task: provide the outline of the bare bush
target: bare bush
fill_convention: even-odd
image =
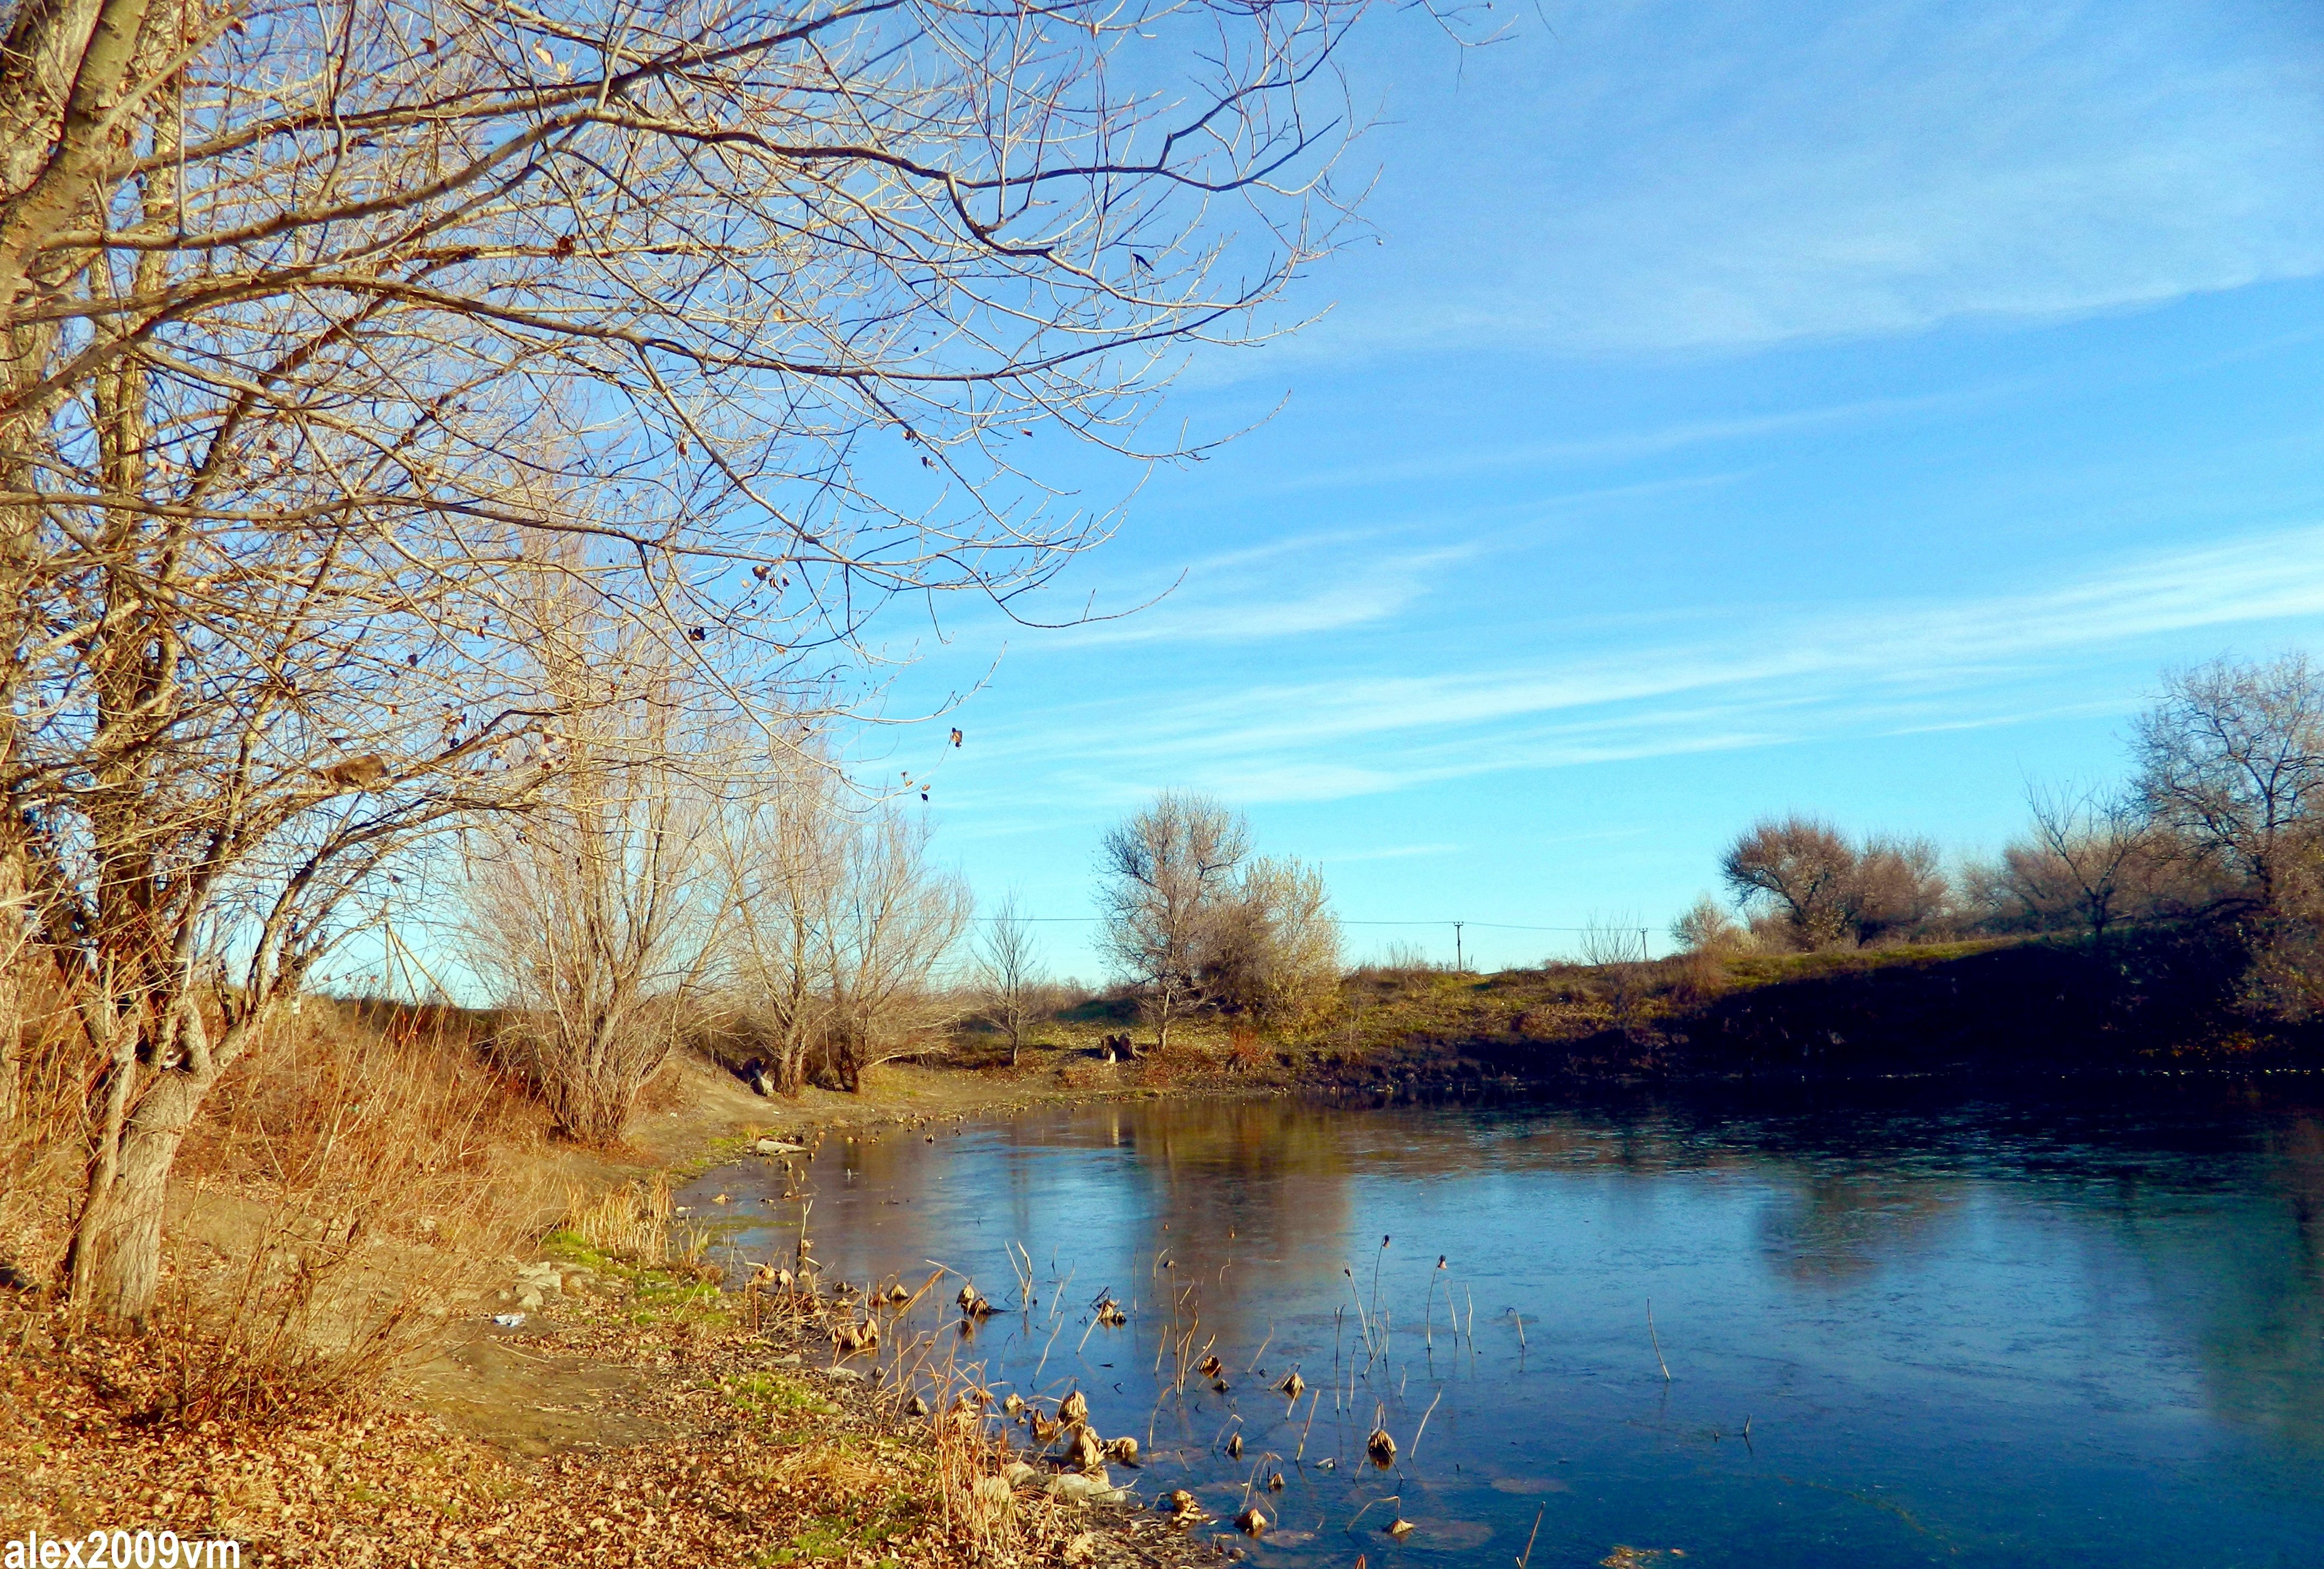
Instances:
[[[1597,990],[1606,1001],[1611,1026],[1628,1037],[1635,1034],[1640,1021],[1641,1008],[1648,991],[1650,958],[1646,946],[1646,933],[1632,916],[1594,917],[1586,919],[1581,940],[1581,962],[1596,971]]]
[[[1928,840],[1874,837],[1859,847],[1852,872],[1843,886],[1841,902],[1849,931],[1859,946],[1929,935],[1950,909],[1952,892],[1935,845]]]
[[[771,1089],[794,1095],[814,1078],[853,1091],[872,1065],[923,1051],[962,1004],[940,982],[945,965],[968,928],[973,900],[960,878],[930,863],[928,824],[891,801],[862,804],[845,778],[803,750],[795,765],[730,800],[721,831],[730,891],[720,947],[725,1008],[747,1021],[770,1051],[762,1066]]]
[[[641,694],[634,703],[581,706],[562,733],[555,769],[521,811],[490,815],[465,840],[467,961],[506,1012],[508,1037],[563,1131],[587,1143],[616,1142],[641,1090],[675,1047],[681,1023],[711,976],[727,892],[715,842],[731,758],[685,672],[669,668],[654,645],[586,615],[561,619],[558,632],[534,651],[544,691],[572,694],[593,683]]]
[[[1390,974],[1421,975],[1450,968],[1431,959],[1423,945],[1407,941],[1397,941],[1388,945],[1370,966]]]
[[[776,1092],[795,1096],[805,1088],[826,1035],[832,1002],[825,982],[825,933],[838,918],[838,891],[844,875],[850,826],[837,798],[840,784],[829,765],[804,758],[766,789],[731,804],[722,843],[732,891],[724,960],[736,1005],[768,1051],[761,1071]]]
[[[1691,954],[1715,955],[1742,951],[1752,946],[1752,937],[1711,893],[1704,893],[1673,922],[1670,936],[1679,949]]]
[[[974,903],[959,877],[936,869],[927,860],[928,825],[890,803],[872,811],[846,838],[839,881],[820,943],[827,1005],[825,1067],[839,1089],[859,1090],[864,1071],[882,1062],[918,1054],[955,1014],[955,1008],[936,983],[939,973],[968,926]]]
[[[1242,1013],[1270,1028],[1293,1035],[1310,1030],[1326,1020],[1337,1005],[1341,971],[1341,933],[1320,869],[1292,859],[1261,857],[1248,863],[1222,904],[1209,937],[1210,951],[1200,966],[1204,992],[1229,1011]]]
[[[1591,966],[1606,966],[1643,962],[1649,958],[1646,945],[1646,932],[1633,917],[1594,917],[1586,921],[1581,937],[1581,962]]]

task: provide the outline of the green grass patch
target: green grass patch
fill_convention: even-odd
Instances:
[[[908,1494],[898,1490],[867,1518],[811,1514],[785,1546],[777,1549],[766,1561],[776,1565],[844,1560],[860,1549],[878,1549],[891,1537],[907,1534],[921,1518],[921,1509]],[[897,1561],[891,1555],[877,1560],[881,1565],[893,1565]]]
[[[802,1382],[771,1372],[755,1371],[733,1375],[699,1387],[715,1389],[729,1404],[746,1414],[770,1418],[797,1415],[838,1416],[841,1408]]]

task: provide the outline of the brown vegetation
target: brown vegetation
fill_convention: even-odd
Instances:
[[[1947,909],[1949,891],[1932,844],[1877,837],[1853,841],[1825,822],[1797,816],[1761,822],[1742,836],[1722,859],[1720,873],[1739,907],[1765,909],[1774,918],[1766,929],[1780,933],[1788,946],[1805,950],[1847,943],[1856,946],[1925,934]]]
[[[1251,858],[1249,823],[1207,797],[1164,791],[1153,803],[1108,832],[1101,844],[1099,900],[1102,915],[1102,946],[1120,974],[1129,981],[1162,1049],[1168,1048],[1173,1022],[1192,1011],[1241,1016],[1278,1031],[1297,1035],[1314,1027],[1333,1011],[1340,970],[1340,932],[1319,871],[1288,858]]]
[[[2028,787],[2031,833],[1988,861],[1969,861],[1949,877],[1925,842],[1849,837],[1829,824],[1797,815],[1758,822],[1723,857],[1720,872],[1738,908],[1752,918],[1746,932],[1707,896],[1674,923],[1672,934],[1684,952],[1716,960],[1748,951],[1810,952],[2037,934],[2085,937],[2100,948],[2135,930],[2192,950],[2242,955],[2242,983],[2221,1004],[2223,1020],[2256,1027],[2301,1021],[2324,1007],[2324,678],[2299,653],[2254,664],[2219,662],[2167,675],[2158,699],[2134,726],[2134,776],[2120,789]]]
[[[771,1554],[938,1564],[1050,1557],[1087,1522],[1047,1498],[992,1493],[1001,1456],[977,1430],[900,1421],[896,1401],[785,1365],[859,1307],[786,1290],[779,1300],[720,1291],[658,1168],[633,1174],[553,1138],[555,1118],[526,1076],[493,1069],[494,1015],[310,998],[222,1083],[175,1173],[161,1288],[143,1333],[123,1333],[43,1285],[67,1242],[79,1173],[42,1141],[14,1138],[0,1177],[0,1461],[11,1477],[9,1524],[55,1532],[133,1519],[235,1537],[269,1560],[398,1564],[534,1562],[568,1551],[577,1527],[609,1562],[724,1564]],[[718,1130],[751,1136],[751,1097],[681,1052],[641,1097],[633,1138],[725,1091]],[[501,1409],[436,1395],[444,1351],[491,1360],[511,1346]],[[870,1116],[1024,1092],[962,1076],[964,1085],[871,1084]],[[545,1305],[493,1290],[545,1236],[552,1268]],[[47,1093],[56,1063],[38,1037],[29,1056],[27,1110],[77,1108],[78,1096]],[[532,1415],[536,1402],[588,1398],[591,1415],[578,1425]],[[526,1309],[524,1328],[502,1332],[480,1321],[504,1306]],[[521,1465],[541,1431],[586,1437],[556,1440],[538,1470]],[[1113,1563],[1122,1549],[1091,1537],[1080,1551]],[[853,1096],[816,1102],[825,1115]]]

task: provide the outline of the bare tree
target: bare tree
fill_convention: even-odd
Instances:
[[[1102,842],[1099,863],[1102,946],[1119,971],[1143,988],[1145,1011],[1157,1029],[1157,1048],[1167,1048],[1171,1022],[1201,994],[1218,922],[1232,899],[1238,872],[1249,853],[1249,828],[1243,817],[1207,797],[1166,790],[1148,808],[1108,832]]]
[[[1827,823],[1794,815],[1786,819],[1765,819],[1738,840],[1722,860],[1721,874],[1739,907],[1770,906],[1776,923],[1795,947],[1809,949],[1921,936],[1946,915],[1952,891],[1934,845],[1927,841],[1877,836],[1853,842]]]
[[[927,860],[928,826],[890,803],[877,809],[849,835],[830,922],[821,936],[828,1009],[827,1062],[839,1088],[859,1090],[866,1068],[923,1050],[932,1032],[954,1016],[935,984],[936,974],[961,939],[973,912],[973,897],[958,877],[932,868]]]
[[[2092,788],[2046,789],[2028,785],[2027,796],[2035,830],[2033,850],[2015,845],[2004,854],[2009,875],[2029,905],[2047,892],[2052,901],[2061,893],[2077,923],[2100,942],[2135,900],[2152,894],[2152,863],[2155,858],[2152,823],[2139,802]]]
[[[2218,662],[2167,676],[2162,697],[2137,723],[2138,790],[2157,822],[2172,831],[2191,855],[2233,880],[2228,902],[2266,917],[2310,893],[2324,837],[2324,684],[2305,655],[2293,652],[2261,665]]]
[[[986,1015],[1009,1037],[1011,1066],[1018,1065],[1026,1034],[1041,1011],[1041,1003],[1050,990],[1040,976],[1033,934],[1020,909],[1018,895],[1012,890],[988,920],[977,945],[975,975]]]
[[[730,897],[722,931],[722,964],[733,1009],[764,1019],[772,1057],[764,1067],[778,1092],[795,1094],[815,1078],[853,1091],[869,1066],[922,1050],[953,1013],[936,980],[969,925],[973,901],[961,879],[929,863],[927,825],[891,802],[864,802],[844,776],[825,761],[807,760],[735,791],[721,828]]]
[[[1809,949],[1830,946],[1848,936],[1847,884],[1856,867],[1856,851],[1831,824],[1795,814],[1784,819],[1764,819],[1736,842],[1721,861],[1721,875],[1737,904],[1772,903],[1797,946]]]
[[[634,621],[780,746],[798,709],[869,661],[863,632],[891,597],[957,590],[1011,606],[1105,531],[1102,513],[1054,514],[1026,462],[1028,431],[1064,430],[1127,453],[1184,340],[1231,336],[1331,240],[1320,176],[1342,125],[1307,106],[1351,10],[1331,2],[993,8],[966,0],[636,7],[589,0],[549,13],[480,1],[25,0],[0,45],[0,613],[11,616],[0,666],[0,903],[23,890],[47,959],[75,1001],[88,1063],[89,1177],[70,1264],[75,1296],[101,1314],[138,1316],[153,1296],[167,1172],[208,1092],[349,927],[376,917],[394,863],[433,833],[553,795],[558,746],[588,713],[639,694],[595,690],[580,704],[523,680],[529,574],[558,574],[611,617]],[[1228,199],[1250,221],[1231,246]]]
[[[1950,911],[1952,892],[1936,846],[1930,840],[1875,837],[1857,848],[1854,864],[1841,886],[1840,901],[1848,932],[1860,946],[1888,938],[1911,938],[1924,935]]]
[[[523,808],[484,818],[466,844],[469,964],[509,1012],[533,1077],[561,1131],[591,1143],[615,1141],[641,1087],[669,1056],[684,1014],[712,975],[727,891],[715,851],[719,801],[732,761],[684,675],[661,666],[652,644],[582,616],[538,651],[547,690],[573,692],[642,655],[652,668],[613,683],[641,689],[641,698],[621,707],[596,706],[563,733],[558,768]]]
[[[765,1021],[764,1038],[771,1054],[763,1069],[777,1092],[794,1096],[805,1088],[828,1035],[831,1000],[825,981],[825,933],[836,918],[852,825],[835,799],[840,785],[835,771],[817,758],[804,757],[767,780],[765,789],[744,791],[729,803],[721,844],[727,860],[731,916],[727,925],[726,966],[741,1008]]]

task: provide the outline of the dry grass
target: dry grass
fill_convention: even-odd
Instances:
[[[650,1265],[667,1260],[673,1205],[667,1177],[657,1172],[647,1181],[630,1183],[594,1195],[578,1183],[567,1183],[562,1231],[571,1233],[594,1251],[606,1256]]]
[[[369,1389],[433,1344],[445,1321],[474,1298],[540,1212],[544,1119],[476,1050],[483,1024],[457,1011],[316,1001],[281,1019],[213,1092],[172,1172],[161,1294],[143,1335],[118,1335],[79,1324],[66,1333],[58,1351],[124,1415],[152,1423],[262,1420]],[[0,1137],[0,1252],[23,1283],[46,1288],[58,1278],[88,1148],[79,1088],[90,1068],[76,1037],[51,1021],[32,1044],[23,1112]]]
[[[410,1011],[375,1028],[347,1005],[318,1002],[277,1024],[277,1038],[220,1086],[198,1134],[181,1157],[171,1231],[172,1261],[153,1338],[162,1376],[142,1398],[150,1415],[176,1421],[263,1417],[366,1389],[432,1346],[444,1322],[476,1297],[541,1206],[537,1155],[546,1129],[539,1112],[484,1066],[457,1014]]]
[[[17,1116],[0,1122],[0,1261],[1,1278],[21,1288],[53,1279],[61,1267],[85,1166],[82,1085],[90,1066],[78,1051],[80,1035],[57,995],[35,975],[25,977]]]

